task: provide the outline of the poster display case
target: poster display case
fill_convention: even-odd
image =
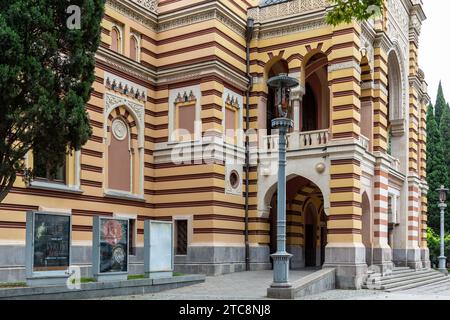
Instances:
[[[173,276],[174,264],[173,222],[158,221],[146,220],[144,227],[144,269],[146,277],[153,278],[164,278]]]
[[[94,217],[93,230],[93,272],[94,278],[98,281],[107,281],[126,280],[129,272],[129,220],[121,218],[102,217],[98,216]]]
[[[71,234],[72,225],[71,214],[33,211],[27,212],[26,229],[26,267],[27,285],[63,284],[69,276],[68,270],[71,262]]]

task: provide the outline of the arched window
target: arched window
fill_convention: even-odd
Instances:
[[[301,132],[328,129],[330,125],[330,94],[328,84],[328,60],[326,55],[322,53],[316,53],[307,62],[305,66],[305,95],[304,95],[301,109],[300,118]]]
[[[110,139],[110,143],[108,147],[108,189],[117,190],[127,192],[131,192],[131,186],[132,182],[131,177],[131,166],[132,158],[130,144],[130,135],[127,123],[121,118],[117,118],[112,121]]]
[[[119,29],[117,27],[113,27],[111,31],[111,50],[116,52],[119,53],[120,53],[120,44],[121,40],[120,33]]]
[[[137,39],[133,34],[130,38],[130,58],[135,61],[139,61],[139,44]]]

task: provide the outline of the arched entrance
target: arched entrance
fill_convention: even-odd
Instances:
[[[325,247],[327,243],[327,239],[326,216],[323,209],[324,207],[323,195],[319,188],[312,181],[300,176],[288,178],[286,189],[286,215],[287,219],[286,238],[286,243],[287,251],[293,255],[291,262],[291,269],[298,269],[306,267],[320,267],[325,262]],[[275,190],[272,196],[270,203],[270,211],[269,215],[270,227],[270,253],[276,252],[277,226],[277,194]]]

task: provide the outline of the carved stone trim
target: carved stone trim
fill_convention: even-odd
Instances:
[[[120,119],[115,119],[112,124],[112,132],[115,138],[120,141],[124,140],[127,136],[128,130],[126,125],[124,121]]]
[[[294,1],[285,2],[274,5],[263,7],[257,7],[251,8],[248,12],[249,17],[254,18],[256,22],[261,22],[273,19],[278,19],[282,17],[290,16],[298,14],[303,14],[312,11],[321,9],[325,9],[329,4],[329,0],[292,0]]]
[[[105,93],[104,99],[105,103],[104,119],[105,131],[106,136],[106,130],[107,120],[110,113],[117,107],[122,106],[126,108],[132,114],[135,119],[138,126],[139,136],[138,140],[139,142],[139,146],[143,148],[144,139],[145,117],[145,108],[144,104],[138,103],[130,99],[113,94],[109,93]]]
[[[140,101],[144,103],[147,99],[146,88],[133,83],[127,80],[112,74],[105,72],[104,78],[105,83],[104,84],[107,89],[123,94],[129,97]]]

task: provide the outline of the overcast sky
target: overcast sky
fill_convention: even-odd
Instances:
[[[420,67],[424,70],[427,83],[428,83],[428,92],[434,105],[435,104],[438,85],[441,79],[446,100],[450,101],[450,25],[449,21],[450,5],[450,0],[423,0],[425,13],[427,17],[423,24],[420,38],[419,61]]]

